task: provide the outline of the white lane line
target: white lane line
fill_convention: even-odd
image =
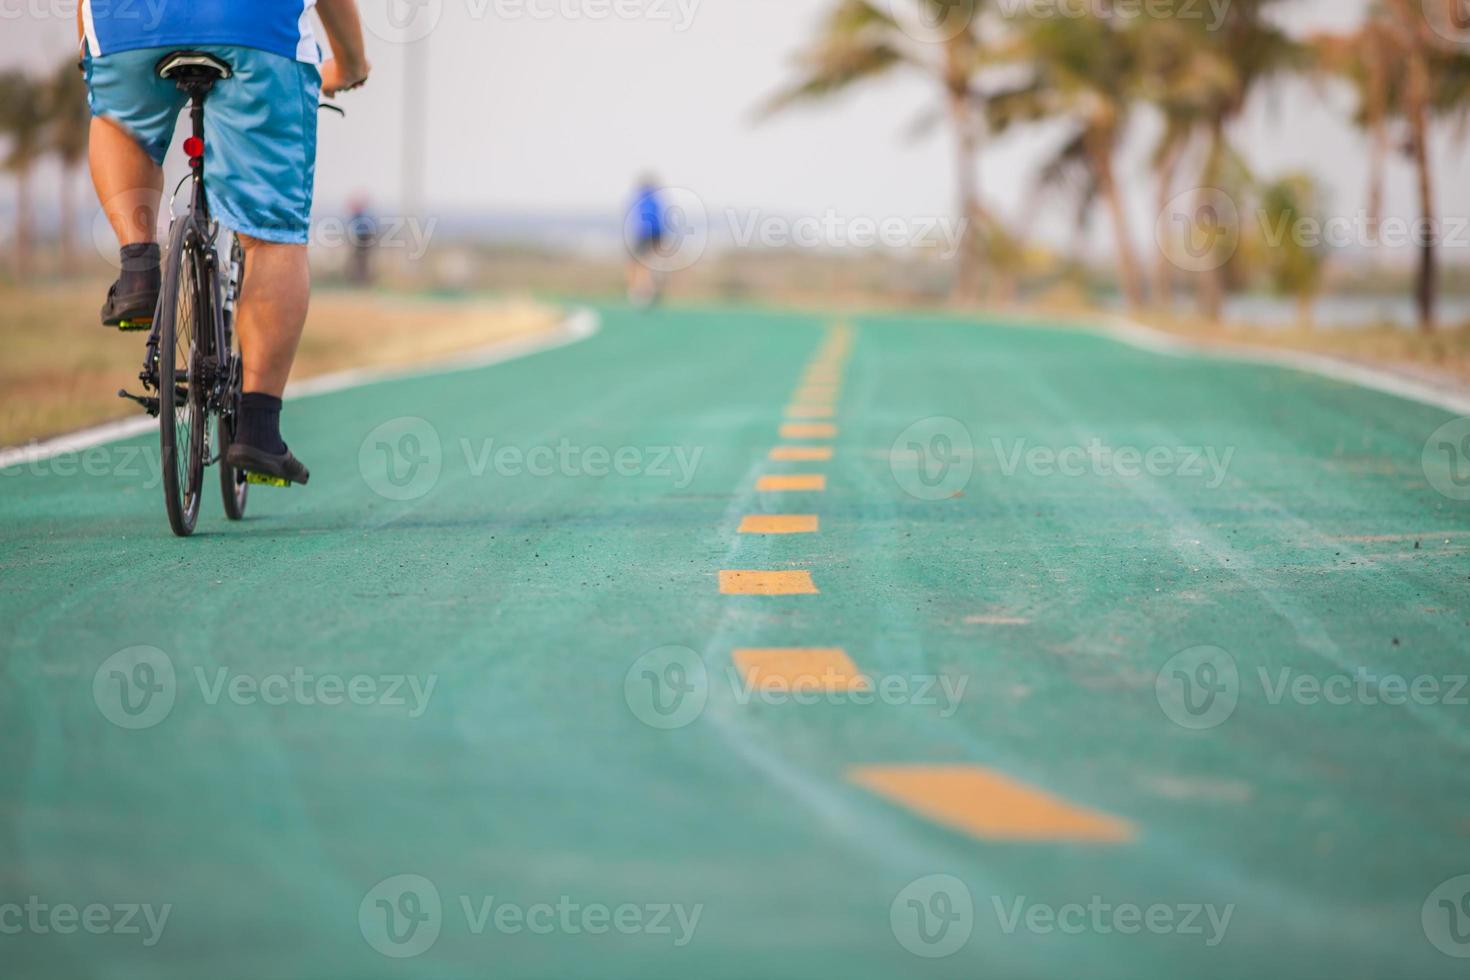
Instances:
[[[551,332],[501,341],[438,361],[401,368],[389,367],[345,370],[290,384],[286,393],[288,399],[308,398],[382,382],[427,376],[452,374],[481,368],[579,342],[595,334],[600,328],[600,318],[594,310],[584,308],[572,311]],[[0,450],[0,468],[21,465],[83,450],[140,434],[155,429],[157,421],[145,415],[111,422],[22,446]]]
[[[1329,355],[1240,344],[1209,344],[1173,335],[1123,317],[1109,317],[1100,325],[1101,333],[1139,349],[1170,356],[1204,356],[1290,368],[1319,375],[1447,410],[1460,415],[1470,415],[1470,394],[1445,387],[1439,387],[1391,372],[1358,364]]]

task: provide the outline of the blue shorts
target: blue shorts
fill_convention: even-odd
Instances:
[[[232,65],[233,75],[212,87],[205,104],[205,181],[212,216],[233,230],[269,242],[306,244],[313,197],[320,76],[317,67],[254,48],[222,45],[200,45],[191,49],[212,53]],[[118,52],[84,59],[92,114],[113,120],[127,130],[157,163],[162,163],[187,97],[174,83],[158,77],[154,66],[165,54],[180,48],[174,46]]]

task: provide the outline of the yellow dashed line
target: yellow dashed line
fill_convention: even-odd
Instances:
[[[867,677],[859,673],[854,663],[842,648],[744,648],[733,650],[732,656],[736,666],[743,674],[748,685],[759,690],[788,692],[870,690],[872,685]]]
[[[758,478],[755,489],[759,492],[782,492],[797,491],[820,492],[826,489],[826,477],[820,474],[773,474]]]
[[[834,438],[837,434],[837,426],[831,423],[793,423],[783,423],[780,428],[780,436],[784,439],[811,439]]]
[[[827,461],[831,460],[833,453],[832,447],[822,446],[776,446],[770,452],[768,458],[773,461],[802,462]]]
[[[719,575],[720,593],[731,595],[802,595],[819,593],[809,571],[729,570],[720,570]]]
[[[1080,841],[1104,843],[1128,842],[1136,836],[1132,823],[1070,802],[986,768],[972,765],[902,765],[861,767],[849,771],[849,780],[933,821],[983,839],[1029,841]]]
[[[800,420],[805,419],[817,419],[830,418],[835,415],[835,407],[828,405],[808,405],[794,404],[787,407],[785,414],[787,418]]]
[[[743,518],[738,531],[745,534],[783,534],[816,533],[819,528],[819,519],[817,515],[766,514],[768,515],[747,515]]]
[[[799,387],[793,395],[792,402],[796,404],[831,404],[835,402],[839,393],[839,386],[834,384],[814,384]]]

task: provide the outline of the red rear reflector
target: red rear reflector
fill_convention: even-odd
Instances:
[[[190,136],[184,142],[183,147],[185,152],[189,157],[193,158],[202,156],[204,151],[204,142],[200,137]]]

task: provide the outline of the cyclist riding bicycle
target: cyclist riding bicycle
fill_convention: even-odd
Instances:
[[[160,292],[160,250],[156,238],[163,183],[162,163],[187,96],[155,70],[160,57],[182,49],[207,52],[230,64],[232,72],[213,87],[206,118],[204,155],[210,211],[238,235],[246,258],[235,320],[245,369],[236,435],[224,458],[233,467],[302,484],[310,473],[282,441],[279,424],[283,393],[308,312],[310,280],[306,247],[314,183],[318,100],[363,84],[370,70],[355,0],[197,0],[165,4],[143,16],[133,5],[83,0],[78,11],[78,28],[92,114],[89,159],[94,187],[120,244],[121,271],[102,308],[102,324],[113,328],[151,320]],[[333,56],[324,62],[308,18],[315,6]]]
[[[666,231],[666,209],[657,178],[650,174],[646,174],[639,179],[635,193],[625,215],[624,234],[629,253],[626,276],[628,294],[631,302],[638,306],[649,306],[656,298],[661,286],[657,268],[658,253],[664,242]]]

